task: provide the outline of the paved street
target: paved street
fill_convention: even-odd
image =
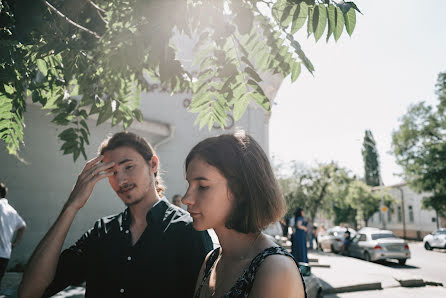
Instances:
[[[409,244],[410,250],[413,256],[407,262],[405,266],[401,266],[396,263],[390,262],[384,262],[383,264],[392,268],[400,269],[410,273],[416,275],[422,276],[424,280],[440,282],[443,283],[443,286],[446,286],[446,250],[436,249],[432,251],[425,250],[422,242],[414,242]]]
[[[310,252],[310,258],[318,259],[318,263],[322,265],[330,265],[330,268],[318,267],[312,267],[312,273],[319,278],[326,294],[324,297],[390,297],[394,298],[401,297],[418,297],[422,295],[426,295],[430,297],[446,297],[446,251],[437,250],[431,251],[425,250],[421,242],[413,242],[409,244],[412,254],[412,258],[407,261],[406,265],[400,265],[396,262],[388,261],[376,263],[364,261],[356,258],[346,257],[326,252]],[[403,283],[408,283],[409,285],[422,284],[424,282],[441,282],[444,286],[402,287]],[[366,288],[370,290],[351,292],[341,292],[343,291],[367,289]]]

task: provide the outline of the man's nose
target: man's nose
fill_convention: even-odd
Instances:
[[[128,178],[126,174],[125,176],[125,174],[121,172],[117,172],[115,176],[116,177],[116,181],[119,187],[123,186],[128,183]]]

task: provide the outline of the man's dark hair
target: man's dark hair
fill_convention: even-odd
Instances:
[[[8,189],[5,184],[1,182],[0,185],[0,198],[6,198],[7,192],[8,194]]]
[[[130,132],[119,132],[108,138],[102,142],[98,149],[98,154],[102,155],[106,152],[122,147],[129,147],[133,149],[139,153],[144,159],[148,163],[156,153],[150,144],[146,139],[135,134]],[[165,189],[163,182],[157,171],[155,174],[155,184],[158,195],[162,196]]]
[[[257,142],[243,131],[239,131],[234,134],[227,134],[208,138],[200,142],[191,150],[186,159],[185,164],[186,172],[191,161],[195,158],[200,158],[212,166],[218,169],[222,175],[226,178],[228,187],[231,192],[234,196],[234,205],[232,211],[227,220],[226,227],[244,233],[252,233],[261,231],[271,223],[276,221],[283,216],[285,209],[285,202],[281,194],[268,159],[265,153]]]

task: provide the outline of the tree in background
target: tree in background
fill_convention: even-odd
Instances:
[[[405,177],[409,183],[415,190],[420,191],[430,192],[431,196],[423,200],[423,207],[434,209],[439,215],[446,216],[446,72],[439,73],[436,88],[436,93],[440,102],[435,108],[423,102],[410,106],[406,114],[401,118],[399,128],[393,132],[392,139],[392,147],[398,164],[403,168]]]
[[[286,175],[277,175],[278,171],[280,171],[280,167],[276,167],[276,173],[282,193],[287,203],[288,215],[292,215],[297,206],[303,208],[312,222],[315,218],[318,212],[323,212],[331,214],[330,211],[333,205],[336,200],[342,201],[345,197],[348,189],[348,185],[351,180],[346,169],[340,167],[334,162],[326,164],[320,164],[316,167],[309,168],[297,163],[291,163],[292,170],[290,174]]]
[[[368,226],[368,221],[373,214],[379,210],[381,199],[381,193],[372,193],[370,186],[359,180],[355,180],[350,184],[346,200],[351,207],[357,210],[357,216],[365,222],[365,226]]]
[[[378,150],[377,150],[375,141],[372,132],[366,129],[363,141],[362,153],[364,164],[364,178],[367,185],[372,186],[379,186],[381,181],[380,180],[380,170]]]
[[[278,74],[296,80],[303,66],[313,74],[314,67],[293,35],[303,28],[318,41],[326,31],[327,42],[332,35],[337,42],[345,29],[350,36],[355,28],[357,7],[353,2],[304,0],[187,0],[128,0],[0,0],[0,137],[4,142],[9,153],[17,155],[23,138],[24,115],[27,97],[54,116],[52,122],[65,128],[59,136],[64,154],[72,154],[75,161],[81,154],[86,158],[84,145],[89,143],[89,129],[85,120],[96,113],[98,126],[110,118],[112,126],[122,124],[126,130],[135,118],[140,122],[143,116],[139,108],[139,96],[141,92],[151,92],[157,88],[170,93],[192,93],[189,111],[197,114],[196,123],[211,128],[215,122],[223,128],[230,115],[237,121],[252,100],[270,112],[272,104],[260,86],[262,72]],[[183,59],[178,49],[184,45],[184,39],[195,45],[192,55],[194,66]]]

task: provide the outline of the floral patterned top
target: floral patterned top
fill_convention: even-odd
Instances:
[[[255,279],[255,275],[262,263],[268,256],[273,255],[284,255],[289,257],[293,259],[298,267],[298,264],[292,255],[285,249],[282,247],[279,246],[275,247],[271,247],[267,248],[258,254],[251,262],[248,268],[245,269],[242,274],[231,289],[225,294],[221,297],[223,298],[248,297]],[[201,282],[194,297],[199,298],[200,296],[201,290],[205,282],[209,277],[217,259],[219,255],[220,248],[215,248],[212,252],[206,264],[202,281]],[[302,281],[305,289],[305,283],[301,274]],[[305,291],[305,298],[307,296]]]

